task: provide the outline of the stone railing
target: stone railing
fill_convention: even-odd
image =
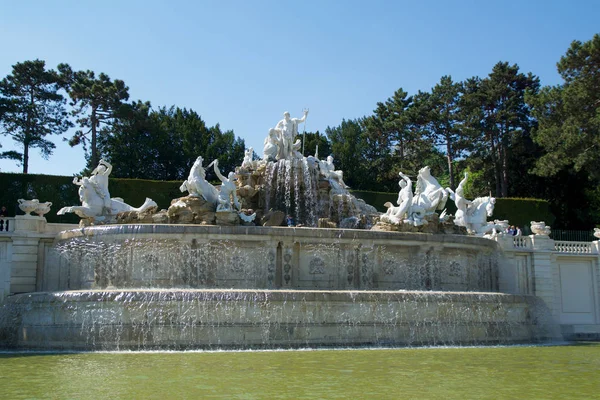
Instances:
[[[592,242],[582,242],[560,241],[554,241],[554,251],[561,253],[580,254],[597,254],[596,248]]]
[[[532,249],[533,247],[532,242],[530,238],[526,236],[513,236],[513,246],[514,248],[525,249]]]
[[[0,217],[0,232],[13,232],[15,229],[14,217]]]

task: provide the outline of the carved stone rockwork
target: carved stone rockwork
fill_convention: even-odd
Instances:
[[[169,223],[196,224],[215,224],[215,215],[216,205],[208,201],[202,197],[189,196],[185,196],[172,201],[167,213]]]

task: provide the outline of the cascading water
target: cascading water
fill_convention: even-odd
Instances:
[[[12,296],[4,306],[0,334],[5,346],[24,348],[108,350],[121,349],[278,348],[345,346],[452,345],[530,342],[544,337],[543,305],[532,296],[517,296],[497,293],[498,256],[495,242],[478,238],[441,236],[439,241],[428,235],[330,229],[149,225],[125,225],[87,228],[62,233],[58,238],[54,260],[45,270],[45,292]]]
[[[314,168],[311,169],[305,158],[296,160],[282,160],[268,163],[266,169],[264,190],[265,200],[264,202],[266,210],[272,209],[284,211],[286,215],[293,216],[296,223],[305,226],[316,227],[319,213],[317,206],[319,202],[319,195],[317,190],[318,182],[318,171]]]
[[[43,293],[11,299],[12,319],[35,315],[36,324],[29,323],[14,335],[31,348],[114,350],[253,348],[285,348],[323,346],[369,346],[489,344],[527,342],[537,335],[533,326],[523,322],[534,307],[529,300],[502,294],[423,292],[332,292],[310,291],[218,290],[147,290],[78,291]]]

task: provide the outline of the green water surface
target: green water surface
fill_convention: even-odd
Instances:
[[[24,353],[0,354],[0,399],[308,399],[600,399],[600,343],[568,346],[457,348],[240,352],[30,354]]]

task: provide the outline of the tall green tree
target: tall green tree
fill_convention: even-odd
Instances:
[[[21,163],[23,168],[23,173],[28,173],[29,165],[29,152],[31,148],[38,148],[43,158],[47,159],[53,152],[55,144],[48,140],[45,136],[62,134],[71,126],[65,108],[66,99],[59,92],[59,75],[53,70],[46,70],[44,60],[34,60],[15,64],[10,74],[0,81],[0,125],[2,133],[9,136],[23,148],[22,152],[14,151],[2,153],[4,157],[14,159]]]
[[[243,161],[245,145],[243,140],[235,137],[232,131],[222,132],[219,125],[208,127],[195,111],[173,107],[163,107],[153,110],[148,102],[137,101],[122,108],[116,115],[111,134],[100,135],[98,143],[100,151],[113,166],[113,176],[163,180],[186,180],[190,168],[197,157],[202,156],[207,163],[215,159],[219,159],[219,167],[223,173],[231,171]],[[211,169],[206,171],[208,179],[216,179]]]
[[[365,141],[363,134],[363,128],[358,120],[342,120],[341,125],[334,127],[327,127],[325,132],[331,143],[331,148],[336,168],[344,171],[344,182],[354,189],[373,189],[368,186],[368,181],[364,179],[365,165],[364,153]],[[324,158],[325,154],[319,154],[319,158]]]
[[[509,193],[509,184],[510,168],[511,150],[516,139],[523,135],[529,135],[535,121],[531,118],[529,106],[524,101],[526,92],[537,93],[539,89],[539,79],[530,73],[526,74],[519,72],[519,68],[516,64],[510,65],[506,62],[499,62],[493,68],[491,73],[485,79],[473,78],[466,81],[462,105],[465,111],[465,118],[469,129],[477,134],[474,149],[472,154],[483,159],[485,165],[491,165],[495,192],[496,197],[507,197]],[[513,168],[523,168],[517,165]]]
[[[98,149],[113,166],[112,176],[122,178],[159,179],[156,174],[156,164],[160,158],[159,153],[161,149],[156,147],[162,133],[151,114],[152,110],[149,102],[138,101],[121,108],[113,125],[111,135],[100,135],[98,139]]]
[[[304,156],[317,155],[321,159],[323,159],[331,154],[331,144],[326,135],[322,134],[318,131],[314,132],[306,132],[301,136],[305,142],[303,146],[304,150]],[[318,148],[318,155],[317,152],[317,146]]]
[[[111,80],[108,75],[101,72],[97,78],[93,71],[73,71],[69,65],[61,64],[57,67],[61,73],[61,77],[71,99],[72,114],[77,117],[76,122],[80,127],[69,141],[69,145],[74,146],[82,144],[88,159],[88,167],[94,167],[98,164],[100,157],[97,144],[98,136],[101,131],[107,134],[110,132],[110,127],[114,122],[117,113],[123,104],[129,97],[128,88],[122,80]]]
[[[450,187],[455,188],[455,177],[454,166],[455,160],[463,155],[469,146],[469,140],[463,128],[463,119],[461,111],[460,102],[462,91],[462,83],[454,82],[450,76],[443,76],[439,83],[435,85],[430,93],[420,92],[414,96],[412,111],[414,121],[422,130],[422,135],[431,141],[433,145],[445,153]]]
[[[557,65],[558,71],[564,81],[562,85],[545,87],[538,93],[529,93],[527,99],[532,107],[532,113],[539,123],[533,135],[535,141],[545,149],[545,154],[538,160],[534,173],[543,176],[553,176],[566,169],[576,172],[584,171],[598,183],[600,179],[600,171],[598,167],[600,160],[600,33],[587,42],[574,41]]]

